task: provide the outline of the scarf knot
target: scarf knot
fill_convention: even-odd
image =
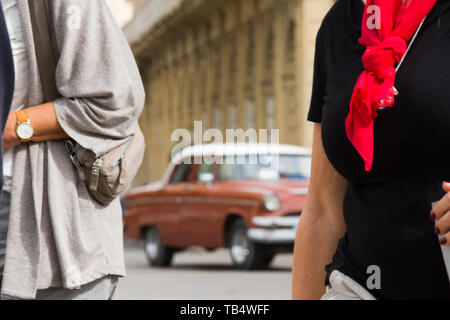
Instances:
[[[401,61],[407,50],[407,43],[412,37],[422,21],[432,9],[437,0],[416,0],[412,1],[392,0],[367,0],[362,23],[362,33],[359,41],[366,49],[362,58],[364,70],[359,77],[354,88],[350,103],[350,110],[345,121],[346,134],[350,141],[364,161],[366,171],[371,171],[372,167],[374,147],[373,136],[373,124],[378,115],[377,110],[381,107],[394,107],[394,90],[396,71],[394,66]],[[366,9],[374,5],[378,6],[380,10],[381,28],[375,29],[369,27],[369,19],[373,19],[371,11]]]
[[[399,37],[393,36],[387,38],[383,41],[375,45],[367,46],[366,50],[362,58],[363,64],[365,70],[358,81],[371,88],[373,88],[366,98],[366,106],[361,111],[364,115],[363,122],[370,122],[372,118],[376,118],[378,114],[377,111],[380,107],[390,107],[394,105],[394,92],[395,76],[396,72],[394,66],[395,64],[400,62],[407,49],[407,44],[405,40]]]
[[[395,64],[400,62],[401,59],[406,52],[407,46],[406,41],[399,37],[393,36],[387,38],[383,41],[375,45],[367,46],[366,50],[362,58],[365,71],[373,72],[377,78],[381,80],[385,77],[386,71],[387,70],[394,67]]]

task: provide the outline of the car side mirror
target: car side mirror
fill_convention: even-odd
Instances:
[[[198,181],[202,183],[211,183],[214,179],[214,174],[212,173],[201,173],[198,178]]]

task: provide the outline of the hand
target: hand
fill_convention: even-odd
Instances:
[[[432,210],[431,215],[431,219],[436,220],[436,226],[435,231],[440,237],[441,235],[440,241],[441,245],[450,246],[450,183],[446,182],[443,182],[443,188],[446,194],[440,201],[438,201]]]
[[[5,129],[3,133],[2,139],[3,149],[4,151],[17,146],[21,144],[21,139],[17,136],[16,132],[17,124],[17,118],[15,112],[10,112],[6,124]]]

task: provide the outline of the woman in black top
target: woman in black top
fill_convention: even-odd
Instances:
[[[450,299],[449,281],[437,232],[443,237],[441,243],[447,245],[450,241],[450,193],[450,186],[441,183],[450,179],[450,0],[438,0],[426,19],[396,76],[395,86],[399,93],[395,100],[395,105],[380,112],[373,125],[374,150],[372,171],[364,171],[364,163],[346,135],[345,123],[355,83],[363,70],[362,56],[366,48],[359,43],[364,6],[362,0],[338,0],[325,18],[317,36],[313,93],[308,120],[315,122],[314,133],[312,174],[308,196],[299,226],[295,249],[293,279],[293,293],[295,299],[318,299],[325,293],[325,284],[330,284],[330,276],[335,270],[344,275],[376,299]],[[439,204],[432,210],[431,204],[439,200]]]

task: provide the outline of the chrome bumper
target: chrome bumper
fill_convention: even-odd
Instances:
[[[251,222],[257,227],[249,229],[247,233],[248,238],[253,241],[258,243],[265,244],[293,244],[295,240],[297,227],[300,217],[254,217]]]

